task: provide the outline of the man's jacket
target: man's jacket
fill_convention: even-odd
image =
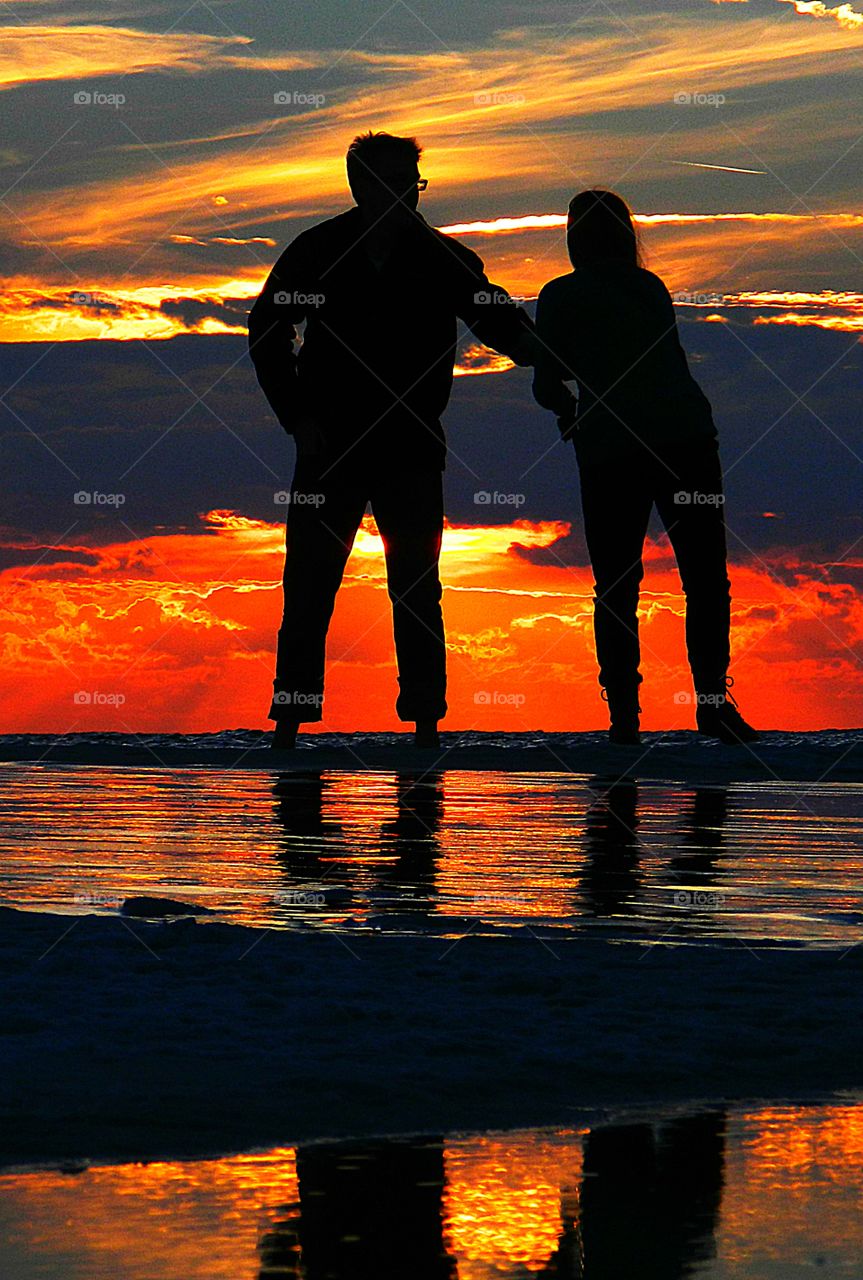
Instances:
[[[458,241],[437,231],[418,215],[396,240],[380,270],[365,253],[363,220],[357,207],[301,232],[280,255],[249,315],[249,344],[258,379],[273,410],[288,433],[300,416],[312,416],[322,433],[329,462],[353,466],[368,458],[445,465],[445,440],[440,418],[450,396],[457,339],[457,318],[465,322],[479,341],[512,358],[525,331],[533,328],[530,318],[502,288],[488,282],[481,259]],[[307,322],[299,354],[293,354],[298,323]]]

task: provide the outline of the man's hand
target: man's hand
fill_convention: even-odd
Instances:
[[[536,364],[542,352],[542,346],[535,332],[525,328],[520,335],[516,346],[509,351],[510,358],[520,367],[531,366]]]

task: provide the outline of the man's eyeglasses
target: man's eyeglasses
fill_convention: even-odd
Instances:
[[[400,192],[404,195],[415,189],[420,192],[425,191],[428,186],[428,179],[422,178],[412,181],[403,177],[392,175],[376,174],[375,176],[390,190],[394,192]]]

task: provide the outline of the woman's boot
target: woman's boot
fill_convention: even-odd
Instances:
[[[732,677],[725,677],[721,683],[711,690],[701,690],[697,692],[696,707],[696,720],[698,731],[705,736],[717,738],[723,743],[737,745],[758,741],[760,736],[756,730],[744,720],[729,689],[733,682]]]

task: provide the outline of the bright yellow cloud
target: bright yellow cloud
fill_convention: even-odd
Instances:
[[[141,172],[73,188],[46,208],[41,198],[19,199],[15,209],[30,234],[51,243],[55,249],[101,247],[140,239],[148,244],[169,233],[194,234],[202,224],[213,230],[217,200],[225,201],[218,219],[234,235],[264,219],[284,215],[286,203],[295,217],[333,210],[347,200],[343,156],[351,136],[368,128],[415,134],[427,145],[435,190],[451,194],[531,190],[569,173],[574,186],[596,175],[599,157],[605,166],[644,154],[642,173],[655,170],[655,136],[592,134],[588,122],[593,113],[672,104],[675,93],[721,88],[726,95],[760,84],[835,72],[854,65],[845,33],[826,24],[780,24],[761,18],[723,25],[721,37],[704,43],[693,71],[691,22],[669,18],[659,28],[652,17],[632,19],[642,39],[634,41],[628,32],[586,22],[578,37],[504,32],[495,48],[442,55],[347,54],[344,65],[363,63],[372,80],[349,95],[328,96],[320,109],[304,112],[274,105],[260,117],[257,134],[267,133],[266,143],[224,155],[154,157]],[[680,106],[681,124],[711,133],[704,112]],[[573,124],[565,134],[554,126],[563,113]]]
[[[117,26],[89,25],[56,26],[21,24],[0,27],[0,87],[53,80],[85,80],[89,83],[114,74],[125,81],[128,76],[143,72],[198,71],[218,65],[231,65],[237,62],[237,50],[251,43],[250,38],[239,35],[214,36],[182,31],[150,32]],[[106,93],[112,93],[111,85],[93,86]],[[127,81],[126,98],[132,94],[131,84]]]
[[[827,6],[820,0],[781,0],[781,2],[792,4],[798,14],[809,15],[819,17],[826,17],[836,20],[840,26],[850,30],[858,30],[863,28],[863,14],[853,9],[850,4],[845,3],[832,7]]]

